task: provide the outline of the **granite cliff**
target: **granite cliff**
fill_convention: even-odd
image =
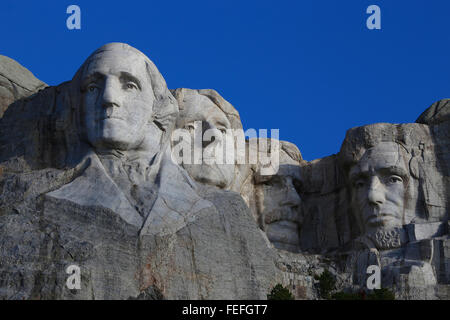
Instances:
[[[262,138],[244,139],[227,149],[227,141],[238,141],[240,136],[227,140],[225,132],[240,132],[243,128],[238,111],[215,90],[169,89],[157,68],[142,52],[125,44],[113,43],[97,49],[80,68],[71,80],[56,86],[47,86],[10,58],[0,56],[0,299],[263,299],[278,282],[289,288],[297,299],[317,299],[321,296],[316,276],[328,269],[336,280],[336,291],[353,292],[366,290],[367,268],[374,265],[381,269],[381,286],[392,290],[398,299],[450,299],[450,249],[448,215],[450,187],[450,124],[448,99],[436,102],[413,123],[398,124],[380,123],[349,129],[338,154],[308,162],[304,160],[298,147],[289,142]],[[80,267],[81,289],[68,289],[66,268],[71,265]],[[232,162],[182,161],[199,155],[202,160],[234,155]],[[197,134],[204,140],[196,145]],[[242,154],[244,161],[235,160]]]

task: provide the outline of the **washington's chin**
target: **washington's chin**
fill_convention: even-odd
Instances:
[[[127,150],[131,149],[137,144],[135,141],[131,141],[127,139],[124,139],[124,135],[114,134],[105,134],[98,136],[89,138],[89,142],[96,148],[108,149]]]
[[[99,148],[107,149],[108,148],[122,150],[128,150],[133,148],[137,146],[142,139],[137,139],[138,134],[134,133],[135,131],[122,120],[116,119],[109,119],[103,121],[103,127],[96,127],[94,130],[88,131],[88,140],[94,147]]]

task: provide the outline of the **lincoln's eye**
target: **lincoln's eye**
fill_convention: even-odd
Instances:
[[[390,176],[388,180],[389,183],[393,184],[398,183],[402,183],[403,181],[404,180],[400,177],[396,175],[392,175],[394,176]]]

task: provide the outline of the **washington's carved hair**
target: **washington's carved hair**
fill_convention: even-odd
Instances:
[[[167,142],[175,124],[175,120],[178,113],[178,106],[176,101],[168,89],[164,79],[152,61],[144,54],[140,51],[124,43],[109,43],[99,48],[90,55],[76,73],[71,82],[70,90],[72,111],[75,116],[75,124],[81,134],[82,139],[85,133],[84,123],[82,115],[84,114],[82,99],[81,84],[86,71],[92,59],[97,55],[103,52],[110,51],[127,51],[141,57],[145,63],[147,74],[149,78],[155,98],[152,108],[153,112],[150,121],[154,121],[157,126],[164,132],[162,140],[163,143]]]

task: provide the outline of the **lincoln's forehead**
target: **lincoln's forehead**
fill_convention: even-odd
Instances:
[[[129,50],[109,50],[97,53],[90,57],[86,62],[87,65],[85,70],[84,77],[87,77],[95,73],[107,75],[107,74],[118,75],[124,72],[131,74],[137,77],[141,77],[145,76],[145,58],[141,55]]]
[[[374,173],[379,171],[388,169],[394,171],[407,172],[405,158],[402,151],[401,146],[395,143],[381,143],[375,147],[368,149],[364,154],[358,163],[358,164],[353,167],[350,174],[361,173]]]

